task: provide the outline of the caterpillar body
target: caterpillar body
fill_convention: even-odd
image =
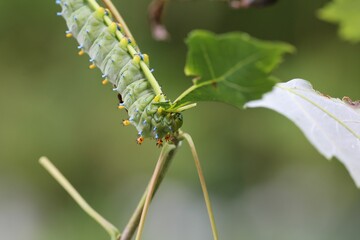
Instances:
[[[126,108],[130,119],[122,121],[124,125],[134,125],[138,132],[137,142],[141,144],[145,137],[153,138],[157,140],[157,145],[162,146],[162,139],[171,140],[177,133],[183,122],[181,113],[168,111],[163,106],[170,103],[164,95],[156,93],[153,86],[147,78],[140,66],[141,61],[145,62],[148,66],[148,56],[136,51],[134,47],[129,48],[129,44],[130,40],[121,32],[121,27],[110,19],[109,14],[105,9],[97,5],[96,2],[87,0],[58,0],[55,2],[62,7],[62,11],[57,15],[61,15],[66,21],[68,28],[66,32],[67,38],[72,36],[78,40],[80,50],[79,55],[86,53],[90,56],[91,69],[97,67],[101,70],[105,79],[103,83],[108,81],[115,87],[112,89],[118,93],[120,109]]]

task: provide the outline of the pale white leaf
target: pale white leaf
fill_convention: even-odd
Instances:
[[[318,150],[322,154],[328,159],[335,157],[341,161],[347,168],[358,187],[360,187],[360,101],[353,102],[350,98],[344,97],[342,100],[328,96],[314,90],[310,83],[301,79],[295,79],[285,83],[280,83],[275,86],[272,91],[264,95],[262,99],[249,102],[244,106],[249,108],[262,107],[274,110],[285,116],[295,123],[302,131],[308,139]]]

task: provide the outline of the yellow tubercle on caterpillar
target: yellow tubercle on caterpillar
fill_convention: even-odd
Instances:
[[[159,114],[163,113],[164,109],[165,110],[163,107],[159,107],[157,110],[158,115]]]
[[[122,124],[125,126],[129,126],[130,125],[130,121],[128,120],[123,120]]]
[[[104,17],[106,12],[104,8],[102,7],[98,7],[100,8],[96,9],[96,17],[100,18],[99,19]]]
[[[102,85],[106,85],[109,81],[108,79],[104,79],[103,81],[102,79]]]
[[[148,67],[149,65],[149,56],[147,54],[143,54],[143,60]]]
[[[123,37],[120,41],[119,43],[122,48],[125,49],[126,49],[126,48],[128,44],[128,39],[125,37]]]
[[[120,104],[117,108],[121,110],[126,108],[124,107],[126,106],[121,105]]]
[[[112,22],[108,27],[109,31],[113,34],[115,34],[117,30],[117,24],[114,22]]]
[[[66,38],[70,38],[74,36],[73,35],[72,33],[66,33],[65,37],[66,35]]]
[[[144,139],[145,138],[141,136],[136,139],[137,144],[141,145],[143,143]]]
[[[133,58],[133,62],[136,64],[139,64],[141,60],[141,57],[139,55],[135,55]]]
[[[96,66],[93,62],[90,66],[89,64],[89,69],[91,69],[91,70],[96,68]]]
[[[80,50],[78,53],[79,56],[83,56],[85,54],[84,50]]]
[[[153,100],[153,101],[157,103],[158,102],[160,102],[161,98],[161,94],[159,94],[155,96]]]

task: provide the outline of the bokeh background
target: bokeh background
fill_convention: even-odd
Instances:
[[[101,73],[97,70],[89,71],[87,57],[77,57],[76,40],[63,37],[66,29],[64,19],[55,16],[59,9],[54,0],[4,1],[0,2],[0,195],[0,240],[110,239],[105,232],[81,210],[37,162],[40,156],[46,155],[56,164],[92,206],[121,229],[126,223],[144,190],[154,168],[159,151],[153,141],[147,141],[141,146],[135,144],[136,132],[133,127],[124,128],[120,122],[127,116],[116,108],[117,100],[110,87],[101,86]],[[275,112],[263,109],[240,110],[220,103],[200,103],[197,108],[186,112],[183,129],[193,136],[202,162],[217,221],[221,239],[229,240],[236,239],[258,240],[269,239],[286,240],[357,239],[360,234],[360,191],[356,188],[347,171],[337,160],[327,161],[309,143],[295,125]],[[261,39],[287,41],[297,48],[297,53],[288,56],[274,74],[284,81],[299,77],[309,80],[317,90],[335,97],[349,96],[354,99],[360,98],[360,45],[352,45],[338,38],[336,26],[320,21],[315,14],[327,1],[280,0],[274,7],[255,10],[230,10],[225,2],[201,0],[193,1],[170,0],[166,10],[166,24],[172,35],[171,41],[164,43],[155,42],[151,37],[147,20],[148,0],[115,0],[116,4],[126,20],[142,50],[148,53],[157,78],[168,96],[173,99],[191,84],[191,79],[185,77],[183,71],[186,53],[185,39],[190,30],[202,28],[221,33],[232,31],[243,31]],[[200,187],[189,148],[184,144],[178,153],[151,207],[143,238],[151,240],[211,239],[211,232]]]

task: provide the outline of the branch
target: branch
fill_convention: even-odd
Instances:
[[[149,19],[152,33],[152,35],[155,40],[162,41],[168,40],[170,36],[165,26],[162,21],[164,8],[166,3],[166,0],[153,0],[150,4],[148,10]]]
[[[103,227],[107,231],[111,238],[111,240],[115,240],[119,238],[120,234],[119,230],[103,217],[90,206],[76,190],[71,184],[61,173],[49,160],[49,159],[45,157],[40,157],[39,162],[52,176],[68,193],[75,201],[86,213]]]
[[[171,161],[173,158],[179,146],[179,141],[174,139],[174,145],[166,144],[163,149],[159,157],[157,166],[155,171],[150,182],[139,203],[130,220],[124,230],[121,236],[120,240],[130,240],[134,234],[140,222],[147,196],[151,196],[148,200],[149,201],[152,199],[163,179],[166,173]],[[149,195],[148,192],[153,192]],[[147,207],[150,206],[148,202]]]

